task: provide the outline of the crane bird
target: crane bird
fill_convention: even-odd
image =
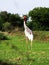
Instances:
[[[28,44],[27,40],[30,40],[31,41],[30,46],[32,50],[32,46],[33,36],[32,30],[29,29],[26,24],[27,21],[27,17],[25,15],[23,19],[24,19],[24,31],[26,38],[26,43],[28,48]]]

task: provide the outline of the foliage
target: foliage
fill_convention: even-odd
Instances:
[[[3,11],[1,12],[0,13],[0,29],[2,30],[3,27],[5,32],[5,29],[6,31],[9,26],[10,28],[10,24],[12,27],[23,27],[23,21],[19,15],[17,14],[13,14],[6,12],[8,11]],[[2,27],[2,25],[3,25],[3,26]],[[7,28],[6,28],[6,27],[7,27]]]
[[[49,8],[42,7],[39,7],[35,8],[28,13],[28,15],[25,15],[24,13],[23,17],[24,15],[27,16],[27,20],[30,16],[31,18],[31,20],[32,22],[29,21],[27,24],[30,29],[35,30],[44,30],[48,31],[49,29]],[[9,13],[6,11],[1,11],[0,14],[0,30],[3,30],[4,28],[4,31],[8,29],[9,30],[8,26],[11,27],[12,29],[16,27],[19,28],[23,28],[23,19],[18,15],[20,14],[13,14]],[[8,22],[8,23],[7,24],[7,22]],[[10,25],[11,25],[12,26],[10,26]],[[6,27],[7,27],[7,28],[6,29]]]
[[[6,36],[2,33],[0,33],[0,40],[8,40],[8,37]]]
[[[2,18],[4,24],[7,20],[8,18],[8,13],[5,11],[1,11],[0,14],[1,18]]]
[[[7,31],[11,30],[11,25],[12,27],[11,23],[7,22],[6,21],[3,25],[2,30]]]
[[[31,16],[33,24],[34,29],[32,30],[49,30],[49,8],[45,8],[39,7],[41,8],[35,8],[29,12],[29,16]]]
[[[3,22],[1,16],[0,19],[0,30],[2,30]]]

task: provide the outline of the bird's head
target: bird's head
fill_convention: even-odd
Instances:
[[[23,18],[26,23],[27,20],[27,16],[25,15],[24,14]]]

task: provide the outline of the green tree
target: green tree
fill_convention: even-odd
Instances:
[[[33,26],[34,30],[49,30],[49,8],[45,8],[39,7],[41,8],[35,8],[29,12],[29,16],[31,16],[33,24],[34,28]]]
[[[1,16],[0,17],[0,30],[2,30],[3,22]]]
[[[2,11],[1,13],[0,11],[0,15],[3,21],[4,24],[8,19],[8,15],[7,17],[8,13],[6,11]]]
[[[21,19],[21,17],[18,14],[12,14],[7,12],[7,11],[2,11],[0,12],[0,28],[1,30],[7,30],[9,26],[13,28],[15,28],[15,27],[22,27],[23,26],[23,19]],[[11,24],[9,25],[9,24]],[[11,25],[11,26],[10,25]],[[7,28],[6,28],[7,27]]]

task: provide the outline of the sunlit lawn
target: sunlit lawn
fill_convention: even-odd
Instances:
[[[35,40],[31,43],[33,43],[32,46],[32,51],[30,48],[30,41],[28,41],[28,47],[27,49],[26,43],[25,36],[19,35],[21,36],[16,35],[14,36],[8,36],[9,38],[9,40],[1,40],[0,43],[0,62],[2,59],[2,62],[6,62],[10,64],[11,63],[14,65],[49,65],[49,42],[47,41],[39,40],[33,39]],[[1,65],[1,61],[0,64]]]

